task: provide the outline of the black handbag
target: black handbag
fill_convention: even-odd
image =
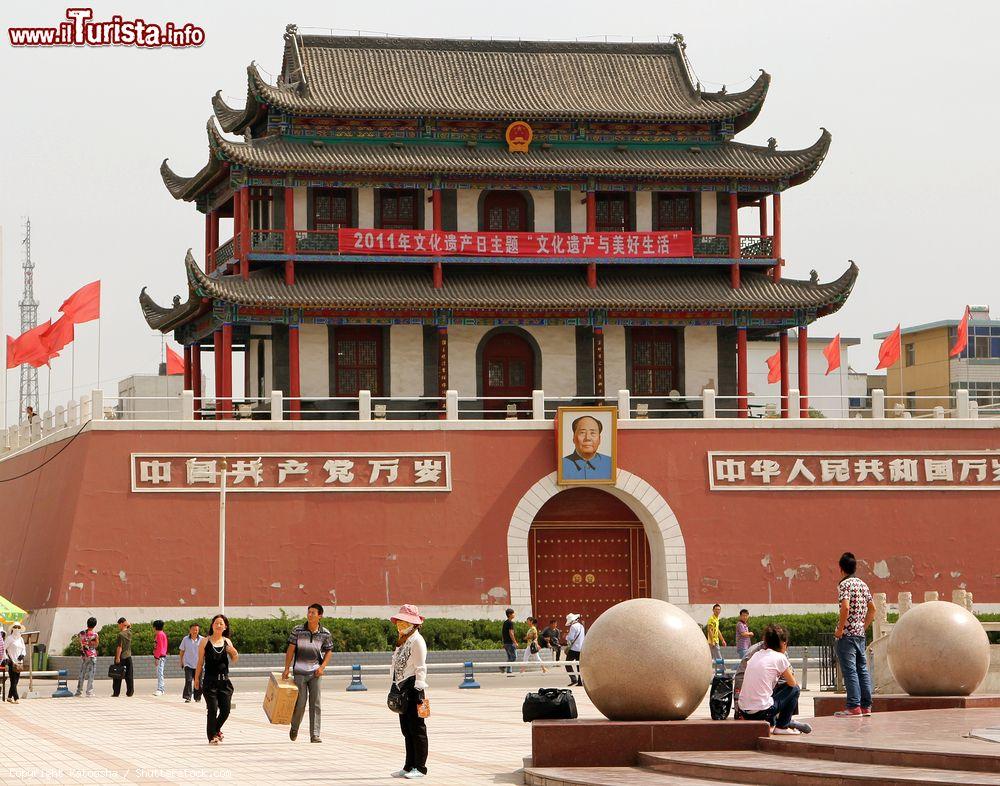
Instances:
[[[530,653],[533,654],[537,654],[539,651],[538,645],[533,641],[530,644]]]
[[[411,677],[398,686],[394,681],[391,685],[387,698],[387,707],[393,712],[400,715],[405,714],[409,706],[410,698],[408,687],[408,683],[413,684],[416,679]]]
[[[726,720],[729,715],[733,699],[733,677],[728,675],[716,675],[713,679],[710,691],[710,715],[713,720]]]
[[[536,693],[527,693],[522,706],[522,716],[524,722],[547,719],[574,719],[578,717],[577,709],[573,692],[567,689],[544,688]]]
[[[125,664],[121,662],[113,662],[109,664],[108,673],[108,677],[114,679],[120,679],[124,677],[125,673]]]

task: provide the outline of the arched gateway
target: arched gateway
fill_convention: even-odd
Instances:
[[[596,528],[615,530],[599,536],[595,533],[592,537],[606,540],[609,547],[615,546],[619,555],[624,553],[626,533],[641,528],[648,545],[647,586],[638,593],[638,582],[644,571],[638,564],[626,574],[630,583],[629,592],[635,587],[637,596],[650,596],[678,604],[688,604],[686,552],[683,536],[675,515],[661,495],[641,478],[625,470],[619,470],[615,486],[592,487],[614,496],[626,506],[635,518],[603,523],[613,526]],[[556,598],[544,587],[541,598],[549,611],[533,609],[532,586],[536,579],[547,574],[534,574],[533,570],[546,569],[538,557],[539,534],[544,542],[558,538],[551,517],[553,508],[545,505],[566,489],[557,485],[554,472],[538,481],[528,490],[515,507],[508,530],[508,553],[511,604],[521,615],[533,610],[542,617],[551,612],[550,601],[557,601],[562,614],[580,609],[563,609],[561,601],[583,602],[587,596],[568,594],[566,598]],[[629,533],[629,559],[636,555],[643,556],[644,544]],[[583,548],[594,548],[600,544],[582,544],[582,549],[571,553],[584,554]],[[528,547],[533,536],[535,549],[534,559]],[[616,515],[612,506],[603,506],[606,514]],[[557,580],[543,583],[561,583],[562,574],[552,574]],[[582,572],[581,581],[586,583],[586,572]],[[554,544],[553,549],[561,549],[564,544]],[[532,537],[532,525],[537,522],[535,533]],[[572,585],[573,572],[568,579]]]

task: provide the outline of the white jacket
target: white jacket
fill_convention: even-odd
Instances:
[[[426,664],[427,650],[426,643],[419,631],[415,631],[402,646],[395,649],[392,660],[393,668],[393,681],[397,685],[411,677],[415,677],[414,687],[418,690],[424,690],[428,687],[426,682],[427,670]]]
[[[12,662],[16,663],[21,659],[26,657],[26,648],[23,637],[8,635],[6,639],[6,655]]]

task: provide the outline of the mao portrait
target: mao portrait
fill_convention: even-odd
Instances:
[[[561,484],[588,483],[614,483],[616,479],[616,435],[617,413],[615,407],[563,407],[558,410],[558,430],[557,441],[559,448],[557,482]]]

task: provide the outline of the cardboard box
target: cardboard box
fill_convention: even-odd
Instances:
[[[290,725],[292,716],[298,693],[298,689],[292,679],[282,680],[280,671],[270,673],[263,705],[263,709],[270,723]]]

